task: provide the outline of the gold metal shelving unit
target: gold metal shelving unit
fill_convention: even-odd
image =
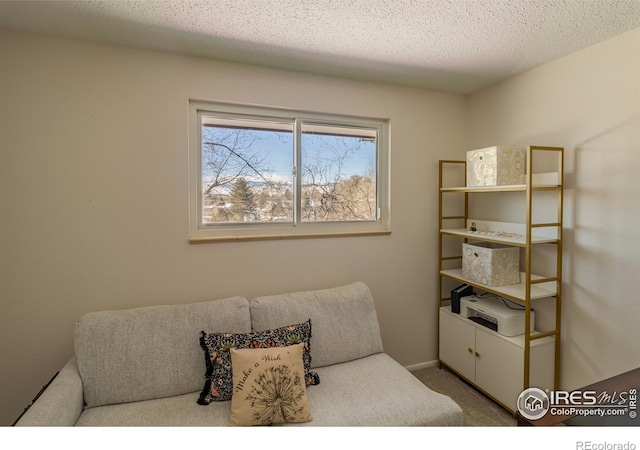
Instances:
[[[555,340],[554,369],[554,389],[559,389],[560,373],[562,290],[563,198],[564,149],[560,147],[528,146],[526,152],[526,162],[527,172],[524,185],[495,186],[485,187],[466,187],[466,162],[455,160],[439,160],[439,266],[438,289],[439,295],[438,310],[450,300],[450,293],[445,291],[444,280],[448,279],[458,283],[466,283],[480,290],[498,295],[523,305],[525,310],[524,363],[523,390],[530,387],[530,374],[531,344],[534,340],[551,337]],[[445,255],[444,241],[445,237],[459,237],[461,242],[478,241],[495,242],[520,247],[524,252],[524,269],[521,273],[521,283],[517,285],[491,287],[476,283],[464,278],[460,269],[452,266],[461,266],[462,255]],[[492,192],[524,192],[525,212],[524,235],[505,237],[493,235],[481,235],[468,231],[470,218],[469,213],[470,196]],[[555,329],[534,333],[530,332],[531,316],[531,301],[549,297],[555,298]],[[532,259],[533,247],[539,245],[550,245],[555,246],[556,263],[553,276],[537,276],[532,273]],[[557,214],[555,220],[534,223],[534,193],[543,191],[557,192]],[[552,160],[557,170],[557,176],[550,181],[546,178],[538,178],[532,169],[536,166],[534,159],[544,153],[550,156],[557,155],[557,160]],[[444,185],[445,173],[455,172],[460,170],[464,171],[464,185],[456,188]],[[444,196],[450,193],[458,193],[464,197],[457,202],[458,208],[454,214],[444,213],[445,205]],[[463,222],[464,226],[458,229],[447,225],[455,222]]]

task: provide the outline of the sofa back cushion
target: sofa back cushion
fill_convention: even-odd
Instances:
[[[252,327],[256,332],[311,320],[312,336],[310,341],[311,367],[320,367],[352,360],[383,352],[383,347],[374,302],[368,287],[362,281],[349,285],[328,289],[259,297],[250,301]]]
[[[85,403],[90,407],[174,396],[201,390],[205,371],[205,363],[198,339],[202,330],[238,333],[251,331],[249,303],[243,296],[201,303],[169,306],[154,306],[125,310],[88,313],[77,322],[75,332],[75,349],[78,367],[83,383]]]

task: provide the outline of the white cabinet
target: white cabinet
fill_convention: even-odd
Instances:
[[[439,347],[440,361],[446,365],[511,411],[515,411],[517,398],[523,389],[524,355],[524,336],[506,337],[451,312],[450,307],[444,306],[439,311],[440,324]],[[554,338],[546,337],[534,342],[531,346],[532,371],[529,386],[544,389],[553,389]]]
[[[528,146],[526,152],[526,166],[525,183],[521,185],[466,186],[466,161],[440,160],[439,225],[439,355],[438,360],[510,410],[515,412],[517,396],[526,388],[559,389],[562,270],[563,196],[563,148],[553,147]],[[519,336],[507,337],[450,311],[450,290],[462,283],[471,284],[477,293],[488,293],[503,297],[521,305],[525,312],[525,333]],[[471,242],[504,244],[519,248],[520,264],[520,278],[517,284],[497,286],[484,285],[466,278],[462,272],[462,244]],[[494,205],[500,210],[505,195],[509,197],[509,203],[523,209],[522,218],[519,222],[493,221],[491,217],[470,217],[469,213],[476,200],[482,205]],[[532,320],[532,301],[545,302],[543,306],[547,313],[547,324],[538,331],[529,331]],[[452,184],[450,179],[452,172],[463,183]],[[550,196],[553,202],[538,202],[539,196]],[[534,265],[534,253],[543,263]],[[480,211],[486,216],[492,208]]]
[[[441,307],[439,315],[440,324],[439,341],[439,350],[440,360],[457,371],[461,375],[470,381],[475,382],[475,375],[476,357],[474,353],[476,350],[476,327],[471,326],[470,322],[460,320],[460,316],[451,313],[449,307]]]

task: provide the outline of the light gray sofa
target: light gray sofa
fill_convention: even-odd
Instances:
[[[18,422],[18,426],[220,426],[228,425],[231,409],[230,401],[201,405],[196,403],[204,384],[205,362],[199,338],[200,331],[241,333],[266,330],[311,320],[312,336],[310,343],[313,370],[320,376],[320,384],[306,387],[313,420],[297,426],[460,426],[464,422],[460,407],[448,397],[428,389],[407,370],[384,353],[374,303],[367,285],[360,282],[337,288],[255,298],[251,302],[241,297],[184,305],[147,307],[128,310],[87,313],[77,323],[75,333],[75,355],[61,370],[57,377]]]

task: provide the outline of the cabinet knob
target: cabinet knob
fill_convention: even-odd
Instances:
[[[475,355],[476,357],[480,357],[480,355],[476,350]]]
[[[473,352],[472,348],[468,348],[468,352],[470,353],[474,353]]]

